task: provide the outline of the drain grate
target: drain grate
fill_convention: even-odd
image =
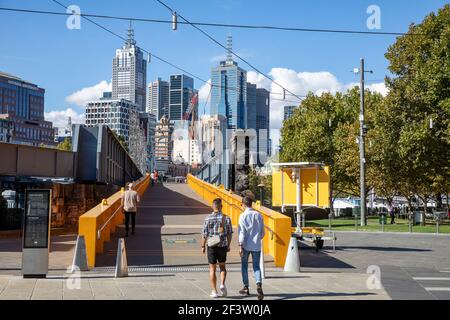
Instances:
[[[208,272],[210,268],[206,267],[145,267],[131,266],[127,268],[129,272],[138,273],[165,273],[169,272],[173,273],[192,272]],[[103,273],[114,272],[116,267],[96,267],[90,272]],[[241,271],[240,267],[227,267],[227,271],[234,272],[239,272]],[[264,270],[273,272],[276,271],[280,271],[280,269],[274,268],[267,268]],[[218,267],[217,269],[218,273],[220,271]]]

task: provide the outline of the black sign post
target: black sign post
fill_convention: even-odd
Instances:
[[[25,212],[23,230],[22,270],[23,278],[45,278],[48,272],[49,256],[50,230],[51,208],[51,190],[33,189],[25,191]]]

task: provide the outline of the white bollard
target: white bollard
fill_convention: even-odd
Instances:
[[[89,271],[87,260],[86,249],[85,240],[83,235],[78,235],[77,239],[76,244],[71,271],[72,273],[76,271]]]
[[[125,242],[124,238],[120,238],[118,243],[118,247],[116,261],[115,277],[127,277],[128,275],[128,267],[126,251]]]
[[[263,241],[261,241],[261,246],[260,261],[260,265],[261,275],[262,279],[265,279],[265,273],[264,258],[264,254]]]
[[[292,237],[291,236],[289,245],[286,259],[284,269],[285,272],[300,272],[300,260],[298,246],[296,237]]]

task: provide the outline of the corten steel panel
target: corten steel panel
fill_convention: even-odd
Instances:
[[[37,147],[21,145],[0,143],[0,174],[4,175],[27,176],[54,177],[73,177],[73,152],[59,151],[55,149]]]
[[[0,175],[16,175],[16,153],[17,145],[10,144],[4,143],[0,143]]]

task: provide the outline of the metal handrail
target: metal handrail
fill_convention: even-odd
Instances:
[[[113,218],[114,218],[117,212],[121,209],[122,209],[122,205],[120,205],[109,218],[98,230],[97,233],[97,239],[99,240],[101,239],[101,235],[102,231],[103,231],[112,219]]]

